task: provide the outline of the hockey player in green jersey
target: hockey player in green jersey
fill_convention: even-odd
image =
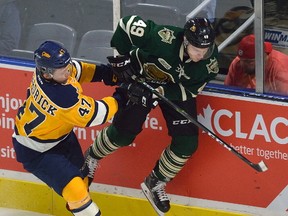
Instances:
[[[214,31],[208,19],[202,18],[195,18],[188,20],[183,28],[171,26],[157,25],[152,20],[145,21],[138,15],[124,17],[120,20],[111,42],[111,46],[115,48],[121,56],[113,57],[107,57],[120,81],[128,83],[136,82],[133,77],[140,77],[152,86],[160,93],[184,110],[195,119],[197,118],[196,107],[196,96],[210,80],[214,79],[219,70],[217,59],[218,50],[214,42],[215,36]],[[144,180],[141,186],[144,193],[157,212],[162,214],[170,210],[170,202],[165,190],[166,183],[170,181],[178,174],[192,154],[196,151],[198,144],[198,128],[165,103],[159,100],[159,105],[165,119],[171,141],[163,151],[151,172]],[[143,88],[129,98],[134,101],[117,112],[111,125],[101,131],[95,141],[86,152],[86,160],[84,166],[90,169],[90,181],[92,181],[98,162],[103,158],[121,147],[129,145],[141,131],[147,115],[155,105],[157,97]],[[175,122],[183,122],[183,124],[175,124]]]

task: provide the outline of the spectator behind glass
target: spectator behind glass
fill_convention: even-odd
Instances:
[[[237,56],[232,62],[229,67],[228,73],[223,84],[245,88],[251,88],[255,89],[256,84],[255,73],[255,36],[253,35],[246,36],[240,41],[238,49]],[[265,65],[264,82],[264,91],[271,93],[278,93],[288,95],[288,69],[287,64],[288,60],[288,56],[280,52],[273,49],[272,44],[268,42],[264,42],[264,61]]]
[[[8,55],[12,49],[18,48],[19,40],[20,40],[21,28],[19,13],[15,0],[0,0],[0,55]]]

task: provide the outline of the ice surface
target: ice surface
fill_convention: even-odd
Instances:
[[[53,215],[44,214],[28,211],[21,210],[8,208],[4,208],[0,207],[0,216],[51,216]]]

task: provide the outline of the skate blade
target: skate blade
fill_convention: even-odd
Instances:
[[[152,196],[149,190],[145,184],[146,183],[141,183],[141,187],[144,194],[145,195],[149,202],[152,206],[158,215],[159,216],[163,216],[166,214],[164,213],[158,209],[156,205],[155,205],[153,201]]]

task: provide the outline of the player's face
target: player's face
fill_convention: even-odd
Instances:
[[[53,80],[59,83],[65,84],[66,83],[68,79],[71,74],[72,70],[72,63],[70,63],[65,67],[57,69],[53,72]]]
[[[203,59],[205,55],[208,51],[209,48],[200,48],[196,47],[189,43],[188,42],[187,49],[187,54],[188,54],[190,59],[194,62],[197,62]]]

